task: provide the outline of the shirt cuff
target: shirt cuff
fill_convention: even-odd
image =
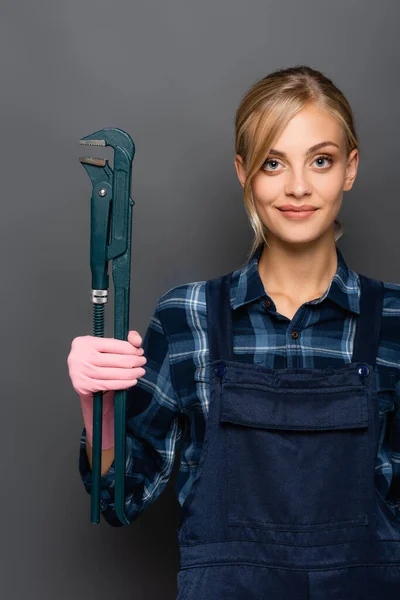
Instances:
[[[114,526],[121,526],[123,525],[116,516],[114,499],[115,497],[115,477],[114,460],[107,473],[104,474],[100,479],[100,510],[107,522]],[[79,470],[81,478],[87,493],[91,496],[92,488],[92,474],[86,450],[86,428],[83,428],[81,439],[79,457]]]

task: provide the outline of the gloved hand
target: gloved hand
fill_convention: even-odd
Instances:
[[[70,378],[75,391],[79,394],[88,443],[92,446],[93,424],[93,392],[103,391],[103,412],[102,449],[114,447],[114,390],[126,389],[136,384],[139,377],[143,376],[146,371],[141,367],[148,361],[143,355],[144,350],[140,347],[143,340],[137,331],[129,331],[128,336],[128,341],[87,335],[74,338],[71,345],[71,349],[67,359]]]

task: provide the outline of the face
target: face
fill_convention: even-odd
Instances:
[[[288,243],[310,242],[324,235],[334,236],[333,225],[341,207],[343,191],[350,190],[357,174],[358,158],[357,148],[346,156],[345,137],[341,124],[324,110],[313,105],[304,108],[292,118],[280,137],[276,141],[261,169],[255,176],[252,183],[253,197],[258,214],[268,230],[269,243],[277,238]],[[235,159],[235,165],[240,182],[244,185],[246,175],[245,164],[238,154]],[[292,205],[295,209],[304,206],[310,210],[299,212],[289,212],[284,205]]]

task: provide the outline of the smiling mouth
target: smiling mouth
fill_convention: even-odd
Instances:
[[[312,212],[319,209],[316,208],[289,208],[285,209],[281,208],[277,208],[282,212]]]
[[[297,221],[306,219],[313,215],[318,209],[314,208],[312,209],[308,208],[306,209],[279,209],[282,214],[286,219],[297,220]]]

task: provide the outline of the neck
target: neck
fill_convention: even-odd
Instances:
[[[269,246],[264,245],[258,266],[260,277],[263,283],[265,291],[272,296],[280,294],[301,303],[320,297],[327,289],[337,269],[337,257],[335,239],[331,236],[321,242],[301,245],[289,244],[268,236]]]

